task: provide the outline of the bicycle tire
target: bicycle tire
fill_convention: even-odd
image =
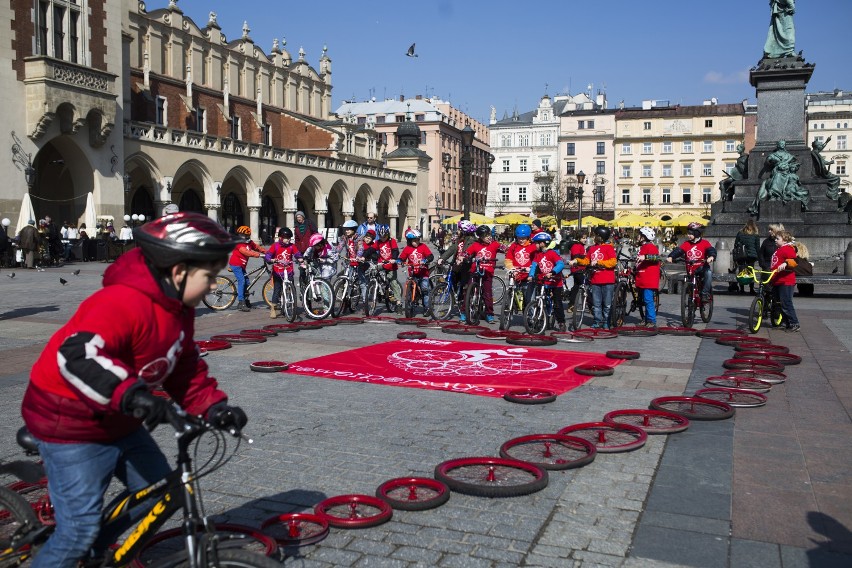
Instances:
[[[524,327],[527,333],[531,335],[540,335],[544,333],[547,327],[547,319],[544,307],[544,298],[538,297],[531,301],[524,309]]]
[[[578,437],[558,434],[534,434],[511,439],[502,444],[499,450],[500,457],[519,460],[534,464],[548,470],[564,470],[582,467],[594,461],[597,454],[597,449],[595,445],[587,440]]]
[[[391,519],[392,515],[392,509],[386,501],[369,495],[348,494],[329,498],[317,504],[314,509],[315,513],[326,521],[330,526],[347,529],[366,528],[379,525]]]
[[[364,316],[344,316],[334,320],[340,325],[356,325],[364,323]]]
[[[734,350],[738,352],[756,350],[778,353],[789,353],[789,348],[785,346],[768,343],[761,343],[752,341],[753,338],[749,338],[749,340],[745,342],[741,342],[734,345]]]
[[[697,330],[691,327],[669,326],[663,326],[657,328],[657,332],[662,335],[685,336],[694,336]]]
[[[603,421],[609,423],[627,424],[642,429],[649,435],[670,434],[685,431],[689,426],[689,420],[685,417],[670,412],[646,409],[625,409],[608,412],[604,417]]]
[[[712,291],[706,299],[703,298],[699,299],[699,313],[701,320],[705,323],[709,323],[712,317],[714,305],[714,297]]]
[[[277,330],[271,329],[261,328],[259,329],[248,329],[240,330],[239,333],[241,335],[257,335],[265,337],[274,337],[278,335]]]
[[[420,331],[404,331],[398,333],[396,337],[402,340],[420,339],[424,339],[428,336],[425,332]]]
[[[449,282],[441,282],[430,292],[430,302],[432,318],[436,320],[445,320],[449,319],[452,313],[455,302],[455,295]]]
[[[482,326],[478,326],[462,324],[445,325],[441,328],[443,333],[455,335],[476,335],[481,332],[488,330],[489,328]]]
[[[548,335],[532,334],[518,334],[506,338],[506,342],[511,345],[528,346],[549,346],[554,345],[558,342],[556,338]]]
[[[801,363],[803,357],[789,353],[784,353],[759,349],[737,352],[736,358],[750,359],[755,357],[767,359],[770,361],[781,364],[785,366],[790,365],[795,365]]]
[[[271,373],[283,371],[288,369],[289,365],[282,361],[257,361],[250,364],[250,369],[255,372],[266,373]]]
[[[23,537],[31,530],[37,529],[42,526],[31,505],[26,499],[9,488],[0,486],[0,550],[3,556],[3,566],[13,566],[17,560],[22,560],[31,552],[29,547],[25,550],[17,551]],[[4,563],[11,560],[10,564]]]
[[[482,306],[481,281],[477,282],[477,278],[471,278],[471,280],[466,286],[464,299],[465,311],[467,322],[471,325],[478,325],[480,321],[482,313]]]
[[[626,317],[627,303],[627,286],[623,281],[616,284],[613,296],[610,313],[610,326],[614,328],[622,326]]]
[[[714,328],[705,328],[705,329],[696,331],[694,335],[704,338],[713,338],[717,339],[724,336],[738,336],[744,339],[750,339],[746,333],[738,329]]]
[[[257,557],[272,561],[268,557],[277,553],[278,547],[274,539],[252,527],[227,523],[214,523],[213,528],[217,538],[216,551],[220,558],[226,553],[244,555],[256,553]],[[186,543],[183,528],[177,527],[157,533],[140,549],[132,564],[135,568],[143,568],[154,565],[158,568],[183,566],[187,566],[186,551]],[[244,564],[244,566],[268,566],[266,564]],[[243,566],[239,564],[227,564],[231,566]]]
[[[264,282],[262,289],[262,296],[264,300],[267,305],[267,307],[271,307],[276,304],[272,300],[274,292],[274,283],[271,276]]]
[[[748,335],[721,335],[715,338],[715,342],[720,345],[730,346],[734,347],[742,343],[752,343],[752,337]]]
[[[301,331],[299,330],[303,328],[299,323],[288,323],[286,324],[271,324],[264,326],[264,329],[272,329],[279,333],[289,333]]]
[[[316,515],[308,513],[287,513],[273,516],[265,520],[261,525],[261,531],[275,540],[282,547],[298,547],[317,543],[326,538],[329,532],[329,526],[326,520]]]
[[[324,280],[317,279],[308,283],[303,292],[303,306],[306,316],[313,320],[320,320],[329,316],[333,308],[334,296],[333,291],[329,283]]]
[[[516,303],[515,296],[515,287],[510,287],[504,297],[502,302],[500,303],[501,309],[498,328],[501,331],[507,331],[511,326],[514,309]]]
[[[503,395],[504,400],[519,404],[533,405],[551,403],[557,399],[557,395],[552,391],[544,389],[532,388],[522,388],[520,389],[514,389],[507,392]]]
[[[594,341],[593,337],[589,335],[566,331],[565,332],[559,331],[554,331],[549,334],[553,337],[557,338],[557,341],[568,343],[586,343]]]
[[[403,289],[403,309],[404,317],[409,318],[413,318],[417,299],[417,286],[415,281],[411,279],[408,279]]]
[[[617,333],[611,330],[588,328],[573,331],[575,336],[583,336],[590,337],[596,340],[610,339],[614,339],[618,337]]]
[[[296,291],[295,286],[292,282],[285,282],[282,288],[281,305],[282,313],[288,322],[294,322],[296,315]]]
[[[596,365],[588,364],[586,365],[577,365],[573,367],[573,371],[578,374],[589,376],[601,377],[602,376],[610,376],[614,374],[614,368],[604,365]]]
[[[210,341],[225,341],[234,344],[240,344],[261,343],[266,342],[267,338],[263,336],[259,335],[226,334],[222,334],[220,335],[215,335],[210,337]]]
[[[733,388],[737,389],[748,390],[761,393],[770,391],[772,387],[772,383],[751,377],[731,375],[729,376],[721,375],[719,376],[713,376],[705,378],[704,384],[713,387]]]
[[[499,305],[504,299],[507,288],[505,281],[499,276],[495,274],[492,280],[492,299],[493,305]]]
[[[508,337],[516,336],[521,334],[520,332],[508,330],[493,330],[487,329],[478,333],[477,333],[476,337],[483,339],[490,340],[504,340]]]
[[[615,359],[634,360],[640,358],[640,353],[635,351],[619,350],[609,350],[604,354],[609,358]]]
[[[428,323],[430,320],[426,318],[415,317],[413,318],[397,318],[395,321],[396,324],[401,325],[416,325]]]
[[[378,313],[379,289],[379,282],[373,278],[367,285],[366,299],[364,303],[364,313],[365,317],[369,317]]]
[[[198,347],[204,349],[208,351],[215,351],[227,349],[231,348],[232,344],[228,341],[216,340],[199,340],[195,342]]]
[[[741,389],[721,387],[712,387],[697,390],[693,395],[697,397],[723,402],[733,407],[758,407],[766,404],[767,398],[764,394],[745,389]]]
[[[747,369],[740,369],[736,370],[726,370],[721,376],[742,376],[756,378],[774,385],[784,383],[786,380],[786,374],[778,371],[762,371]]]
[[[642,298],[641,293],[640,294],[640,300],[638,306],[638,310],[639,316],[641,321],[647,321],[647,312],[646,305]],[[655,304],[655,313],[659,313],[660,305],[660,294],[659,290],[653,290],[653,300]]]
[[[651,409],[671,412],[685,417],[691,420],[721,420],[731,418],[734,414],[734,409],[730,405],[720,402],[698,397],[678,396],[666,396],[653,399],[650,404]]]
[[[640,428],[628,424],[599,422],[590,422],[571,425],[561,429],[557,433],[561,435],[566,435],[578,437],[587,440],[595,445],[598,453],[618,453],[636,450],[645,445],[648,434]]]
[[[783,371],[784,367],[783,364],[768,360],[747,359],[739,358],[725,360],[722,364],[726,369],[737,370],[745,369],[746,370],[771,371]]]
[[[659,333],[656,328],[637,326],[622,326],[611,330],[615,332],[620,336],[633,337],[650,337],[655,336]]]
[[[394,509],[408,511],[423,511],[438,507],[446,503],[450,498],[451,493],[449,487],[442,482],[434,479],[422,477],[402,477],[386,481],[379,486],[376,491],[376,496],[386,502]]]
[[[471,457],[450,459],[437,465],[434,472],[434,477],[445,484],[453,491],[464,494],[483,497],[512,497],[531,494],[547,487],[549,477],[546,469],[534,464],[514,459],[486,457]]]
[[[753,300],[750,307],[747,322],[749,331],[752,333],[757,333],[760,329],[762,324],[764,309],[764,300],[761,296],[757,296]]]
[[[332,290],[334,298],[331,316],[334,318],[340,317],[350,306],[350,300],[351,288],[349,280],[345,278],[338,278],[332,286]]]
[[[778,302],[772,300],[770,307],[770,322],[774,327],[778,327],[782,324],[784,317],[781,307]]]
[[[693,287],[692,283],[685,283],[682,289],[681,296],[681,320],[684,327],[690,327],[693,325],[695,316],[694,309],[695,309],[693,297]]]
[[[212,310],[219,311],[230,308],[235,303],[237,296],[237,289],[234,281],[229,277],[220,275],[216,277],[216,289],[205,295],[202,299],[203,304]]]

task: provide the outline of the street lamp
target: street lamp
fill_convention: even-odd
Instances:
[[[446,172],[452,169],[461,169],[462,173],[463,209],[463,218],[470,220],[470,215],[471,175],[473,170],[485,170],[486,168],[477,168],[473,166],[474,161],[473,152],[473,145],[475,138],[475,132],[468,123],[460,132],[462,147],[462,153],[460,158],[461,168],[451,167],[452,156],[446,152],[442,154],[442,161]],[[489,153],[487,157],[487,171],[491,172],[491,166],[495,159],[493,155]]]
[[[582,233],[582,225],[583,209],[582,211],[584,190],[583,186],[586,179],[586,175],[581,169],[576,175],[578,186],[577,194],[578,202],[578,233]]]

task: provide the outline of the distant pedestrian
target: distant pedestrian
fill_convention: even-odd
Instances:
[[[747,266],[753,267],[758,258],[758,253],[760,246],[759,230],[754,220],[750,218],[745,225],[737,234],[735,238],[733,250],[734,261],[736,264],[736,273],[738,274]],[[738,284],[740,294],[744,293],[744,285],[741,283]],[[754,294],[754,284],[752,280],[750,284],[750,293]]]
[[[309,246],[309,241],[311,236],[318,233],[317,225],[311,220],[307,219],[303,211],[297,211],[295,215],[295,224],[293,230],[294,242],[300,253],[303,255]],[[305,268],[300,268],[300,283],[303,287],[307,279],[307,273]]]
[[[30,269],[34,268],[34,259],[35,253],[39,248],[40,237],[38,231],[35,226],[35,220],[30,219],[27,225],[20,230],[18,235],[19,245],[24,255],[25,266]]]
[[[784,225],[780,223],[773,223],[768,226],[768,236],[762,243],[758,252],[758,262],[762,270],[766,271],[770,270],[772,256],[777,248],[775,237],[776,233],[785,230]]]

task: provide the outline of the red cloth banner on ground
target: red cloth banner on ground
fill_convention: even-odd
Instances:
[[[592,378],[573,372],[574,366],[584,364],[615,366],[624,361],[611,359],[602,354],[539,348],[428,339],[414,339],[387,342],[293,363],[289,365],[288,373],[343,380],[465,393],[484,396],[501,397],[508,391],[521,388],[548,389],[560,395],[579,386]]]

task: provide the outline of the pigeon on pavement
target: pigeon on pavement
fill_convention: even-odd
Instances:
[[[59,280],[62,285],[66,285],[68,283],[67,280],[64,279],[60,277],[60,279]]]

